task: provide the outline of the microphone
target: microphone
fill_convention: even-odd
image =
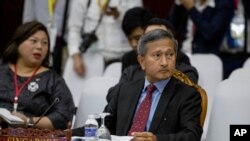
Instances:
[[[32,126],[33,127],[35,127],[45,114],[47,114],[48,111],[51,110],[52,107],[56,104],[60,102],[60,100],[57,96],[51,104],[39,118]]]

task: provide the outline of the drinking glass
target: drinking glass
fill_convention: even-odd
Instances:
[[[111,141],[111,136],[110,131],[106,128],[105,123],[105,117],[108,115],[110,115],[110,113],[102,113],[100,114],[99,114],[101,118],[101,125],[99,129],[97,131],[97,135],[98,141]]]

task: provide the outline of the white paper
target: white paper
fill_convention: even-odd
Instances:
[[[121,136],[111,135],[111,140],[114,141],[129,141],[133,139],[133,137],[131,136]],[[73,136],[72,139],[72,141],[85,141],[86,138],[85,137]],[[106,141],[104,140],[100,140],[100,139],[97,141]],[[95,141],[94,139],[93,141]]]
[[[8,123],[13,125],[16,124],[22,124],[25,122],[20,118],[11,114],[9,110],[8,112],[8,110],[4,108],[0,108],[0,117],[4,119],[2,120],[4,120]]]
[[[80,140],[84,141],[85,139],[85,137],[76,136],[72,136],[71,139],[73,141],[82,141]]]
[[[133,137],[131,136],[121,136],[111,135],[112,141],[129,141],[133,139]]]

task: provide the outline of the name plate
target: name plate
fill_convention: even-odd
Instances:
[[[53,130],[41,129],[27,128],[29,129],[21,128],[6,128],[8,129],[4,129],[0,130],[0,141],[71,141],[71,136],[72,134],[70,130],[65,131],[59,130]]]

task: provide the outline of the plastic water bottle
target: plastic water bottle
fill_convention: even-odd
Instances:
[[[89,117],[88,118],[85,123],[85,137],[87,141],[89,140],[94,141],[92,140],[97,140],[96,132],[97,132],[98,127],[98,123],[95,118],[96,118],[96,115],[92,114],[87,116]]]

